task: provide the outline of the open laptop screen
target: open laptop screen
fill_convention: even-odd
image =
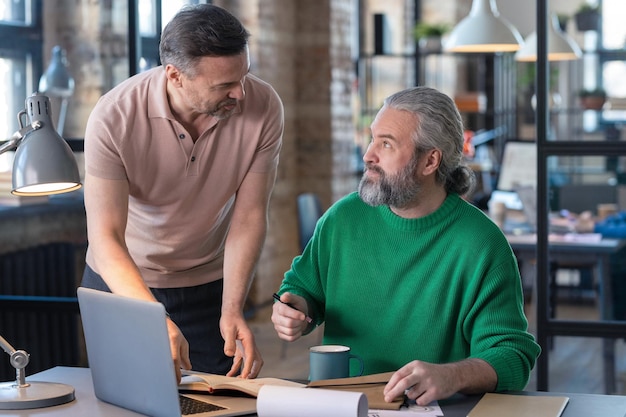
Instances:
[[[535,142],[515,141],[508,141],[505,145],[496,188],[501,191],[514,191],[519,188],[524,187],[531,187],[536,188],[537,180],[537,151]]]

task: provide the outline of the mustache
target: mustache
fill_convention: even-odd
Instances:
[[[377,173],[383,176],[385,175],[385,173],[383,169],[377,166],[369,164],[366,164],[365,167],[365,171],[372,171]]]
[[[238,101],[239,100],[233,99],[228,99],[221,102],[218,107],[220,108],[226,106],[232,105],[236,105]]]

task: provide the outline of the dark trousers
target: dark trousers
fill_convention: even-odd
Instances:
[[[190,359],[194,370],[218,374],[226,374],[232,366],[232,359],[223,354],[224,343],[219,327],[222,301],[223,279],[195,287],[175,288],[150,288],[156,299],[164,305],[171,318],[180,329],[190,345]],[[110,292],[108,286],[97,273],[87,266],[83,275],[81,286],[98,290]]]

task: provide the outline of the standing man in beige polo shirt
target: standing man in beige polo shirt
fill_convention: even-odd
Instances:
[[[249,73],[248,32],[234,16],[217,6],[202,4],[182,9],[164,29],[160,46],[161,66],[129,78],[101,98],[89,118],[85,138],[86,177],[85,190],[89,245],[82,285],[140,299],[158,301],[164,304],[169,315],[168,328],[175,369],[190,368],[207,372],[256,377],[263,362],[242,311],[267,231],[269,199],[274,185],[284,125],[283,107],[279,97],[270,85]]]

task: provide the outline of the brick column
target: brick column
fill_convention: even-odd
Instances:
[[[271,293],[277,289],[285,271],[290,267],[293,257],[299,253],[297,227],[296,196],[302,192],[317,192],[325,208],[356,187],[354,172],[354,149],[351,102],[351,88],[354,76],[350,50],[351,21],[353,1],[347,0],[258,0],[251,7],[248,0],[229,0],[222,5],[235,13],[245,5],[245,15],[241,18],[252,33],[251,44],[253,71],[276,88],[284,103],[286,124],[278,176],[271,203],[269,232],[259,266],[251,297],[256,304],[271,300]],[[255,9],[258,14],[256,20],[251,14]]]

